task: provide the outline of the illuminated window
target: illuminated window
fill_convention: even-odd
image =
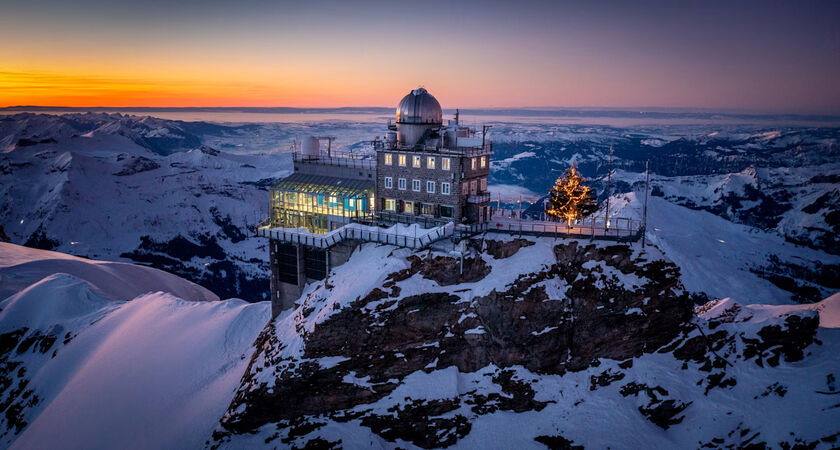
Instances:
[[[434,213],[434,205],[432,204],[423,204],[422,207],[422,213],[425,215],[433,215]]]
[[[419,180],[412,180],[412,190],[416,192],[420,192],[421,190],[421,181]]]
[[[444,183],[441,183],[441,194],[448,195],[450,194],[450,183],[446,182],[442,182]]]
[[[487,178],[485,177],[486,178],[481,178],[481,190],[482,192],[487,190]]]
[[[427,193],[435,193],[435,182],[433,181],[427,181],[426,188]]]
[[[415,213],[415,209],[414,202],[412,201],[405,201],[404,204],[404,212],[408,214],[413,214]]]
[[[413,167],[416,168],[420,168],[421,166],[421,158],[419,155],[415,155],[414,157],[413,155]]]
[[[331,196],[329,199],[329,207],[337,207],[338,205],[337,197],[335,196]]]
[[[476,158],[471,158],[471,166],[472,170],[475,170],[476,168]]]
[[[398,165],[404,167],[406,166],[406,155],[405,155],[402,154],[398,155]]]
[[[482,156],[480,162],[480,166],[481,168],[485,168],[486,166],[486,156]]]
[[[450,170],[450,158],[442,158],[442,169],[445,170]]]
[[[390,199],[386,198],[385,201],[385,209],[389,211],[396,211],[396,200],[394,199]]]
[[[398,186],[399,190],[406,190],[407,188],[407,180],[404,178],[399,178],[398,181]]]
[[[393,181],[392,177],[385,177],[384,181],[385,183],[385,188],[388,189],[392,189],[393,187]]]
[[[317,201],[318,205],[322,206],[324,202],[324,196],[320,194],[317,197]]]
[[[386,166],[387,165],[392,165],[392,154],[388,153],[385,153],[384,158]]]
[[[435,162],[435,157],[430,157],[432,156],[428,157],[427,158],[427,168],[430,169],[435,169],[436,161]]]

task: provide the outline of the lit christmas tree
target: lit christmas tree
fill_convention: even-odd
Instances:
[[[556,218],[565,218],[569,226],[573,220],[585,217],[596,211],[598,207],[594,191],[583,183],[587,180],[577,171],[575,165],[566,170],[564,174],[557,179],[550,193],[546,210],[547,215]]]

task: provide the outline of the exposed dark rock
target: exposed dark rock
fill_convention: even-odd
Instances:
[[[406,440],[422,448],[437,448],[450,446],[469,433],[471,425],[465,416],[459,415],[449,418],[436,417],[459,408],[459,401],[455,400],[423,400],[411,402],[399,407],[388,409],[395,415],[371,415],[363,417],[361,421],[363,426],[369,427],[372,431],[387,440],[393,442],[397,439]]]
[[[676,417],[683,412],[691,403],[684,403],[671,399],[647,406],[641,406],[637,409],[652,422],[663,429],[667,429],[671,426],[681,423],[684,419],[684,416]]]
[[[594,375],[590,377],[590,390],[595,390],[599,387],[603,387],[608,386],[614,382],[622,380],[626,375],[622,372],[613,372],[610,370],[602,372],[597,376]]]
[[[756,365],[763,366],[765,361],[771,366],[777,366],[782,355],[788,363],[801,360],[804,356],[803,349],[813,343],[819,326],[819,316],[803,317],[795,315],[785,317],[784,327],[777,325],[767,325],[758,332],[759,339],[741,336],[745,346],[743,354],[745,360],[755,358]]]
[[[463,268],[460,267],[460,260],[455,258],[442,256],[436,256],[428,258],[422,258],[412,255],[408,259],[411,263],[411,271],[414,273],[419,273],[425,278],[433,280],[442,286],[479,281],[489,274],[491,269],[480,256],[470,257],[463,258]]]
[[[534,242],[526,239],[518,238],[509,241],[485,240],[485,251],[496,259],[500,259],[507,258],[513,255],[522,248],[531,246],[535,244]]]
[[[117,176],[127,176],[153,170],[160,168],[160,165],[154,161],[145,157],[139,156],[131,159],[124,163],[120,171],[113,174]]]
[[[546,435],[541,435],[534,438],[534,440],[544,445],[551,450],[583,450],[584,447],[580,445],[574,445],[574,442],[559,435],[550,436]]]
[[[11,239],[6,233],[3,226],[1,224],[0,227],[0,242],[11,242]]]
[[[28,247],[46,250],[55,250],[60,244],[60,242],[47,236],[44,230],[44,226],[42,224],[26,241],[23,245]]]

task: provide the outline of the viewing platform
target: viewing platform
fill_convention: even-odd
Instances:
[[[257,235],[290,244],[299,244],[322,249],[327,249],[343,241],[348,240],[386,244],[418,250],[426,247],[434,242],[453,235],[455,227],[454,223],[451,222],[428,229],[421,228],[419,224],[414,224],[407,226],[397,224],[387,229],[356,223],[350,223],[328,233],[313,233],[304,228],[273,228],[266,226],[257,228]]]

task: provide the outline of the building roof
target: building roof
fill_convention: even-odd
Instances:
[[[369,192],[374,189],[374,180],[362,180],[334,177],[319,175],[312,175],[299,173],[295,173],[278,182],[273,189],[288,191],[316,194],[320,193],[334,195],[345,198],[349,198],[361,196],[367,196]]]

